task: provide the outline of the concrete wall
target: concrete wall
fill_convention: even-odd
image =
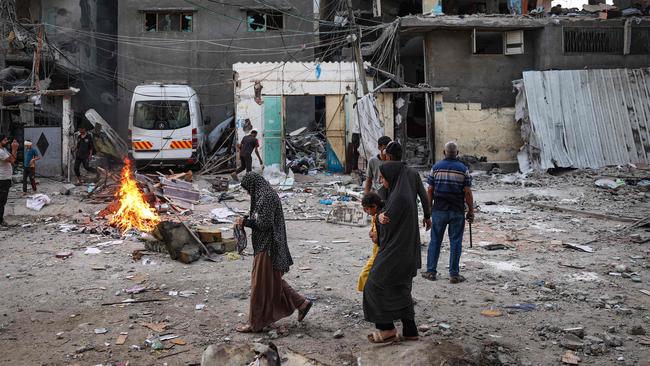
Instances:
[[[220,4],[205,0],[197,0],[190,3],[179,0],[127,0],[119,2],[119,35],[127,37],[147,37],[148,41],[131,44],[121,43],[119,49],[118,71],[124,86],[120,91],[119,112],[120,124],[117,128],[122,135],[126,132],[132,90],[137,85],[146,81],[165,80],[186,81],[196,90],[204,106],[203,113],[214,121],[221,121],[235,113],[232,64],[236,62],[284,61],[292,60],[311,61],[313,57],[312,45],[315,39],[313,33],[313,3],[309,1],[292,2],[296,8],[286,11],[291,15],[284,15],[284,31],[248,32],[246,20],[246,11],[240,7],[260,7],[260,2],[252,0],[236,2],[237,6]],[[194,8],[194,28],[192,32],[144,32],[143,14],[140,10],[153,8]],[[264,2],[285,7],[286,2],[274,1]],[[285,52],[285,46],[291,51]]]
[[[536,45],[536,51],[535,70],[544,70],[557,69],[561,70],[584,69],[637,68],[650,66],[650,54],[642,55],[635,55],[607,54],[603,53],[593,54],[565,54],[563,48],[563,44],[562,40],[563,36],[562,25],[574,27],[615,27],[619,28],[623,27],[624,20],[617,20],[605,22],[586,21],[574,21],[557,24],[552,23],[548,25],[540,32],[540,36]],[[650,21],[646,20],[639,23],[632,21],[632,27],[650,27]]]
[[[435,112],[435,157],[436,161],[444,158],[442,151],[445,143],[452,140],[458,142],[461,155],[485,156],[490,161],[515,161],[518,150],[522,145],[520,129],[514,118],[515,108],[493,108],[481,109],[480,104],[468,103],[443,103],[443,110]]]
[[[442,31],[431,31],[425,36],[427,81],[430,85],[450,88],[449,92],[444,93],[444,111],[437,112],[435,125],[436,135],[436,160],[441,158],[442,147],[447,140],[458,140],[462,154],[484,156],[493,161],[516,160],[516,153],[522,144],[519,127],[514,120],[515,97],[512,91],[512,81],[521,78],[524,71],[531,70],[600,68],[637,68],[650,66],[650,55],[594,54],[564,54],[562,25],[573,26],[623,27],[624,19],[604,22],[591,20],[556,20],[547,24],[544,28],[524,31],[524,54],[511,56],[501,55],[472,55],[472,30]],[[650,25],[650,21],[644,21],[640,24],[633,23],[633,27]]]
[[[470,29],[466,31],[437,31],[428,33],[426,37],[426,48],[427,82],[431,85],[451,88],[444,96],[446,102],[481,102],[484,108],[514,106],[514,97],[511,81],[522,77],[522,71],[533,69],[535,62],[535,56],[534,49],[527,46],[534,41],[534,32],[525,32],[525,53],[521,55],[488,55],[472,53],[472,33]]]

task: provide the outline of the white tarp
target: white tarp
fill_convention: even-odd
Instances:
[[[376,101],[372,93],[370,93],[358,100],[354,114],[355,122],[352,129],[354,133],[360,133],[361,137],[361,146],[359,149],[360,154],[367,160],[379,153],[377,146],[377,142],[380,137],[384,135],[384,128],[382,123],[379,118],[379,114],[376,105]]]

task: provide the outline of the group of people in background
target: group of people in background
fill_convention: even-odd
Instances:
[[[6,227],[7,223],[4,220],[4,213],[10,189],[12,185],[13,170],[14,166],[18,160],[18,151],[21,144],[14,138],[10,145],[8,136],[4,135],[0,135],[0,226]],[[80,127],[76,140],[74,170],[77,181],[80,185],[82,182],[80,167],[82,164],[86,171],[94,173],[96,170],[90,166],[89,162],[94,152],[94,145],[92,136],[87,132],[85,128]],[[40,153],[30,140],[23,141],[23,164],[22,189],[23,195],[27,195],[27,184],[30,183],[33,192],[37,192],[36,169],[36,162],[42,158]]]
[[[357,290],[363,293],[363,308],[365,320],[374,323],[377,330],[367,336],[370,343],[384,343],[399,340],[418,340],[419,336],[415,320],[414,302],[411,294],[413,280],[422,266],[418,201],[422,207],[424,228],[431,231],[426,270],[422,272],[422,278],[437,281],[437,266],[444,233],[448,229],[451,246],[449,266],[449,282],[455,284],[466,280],[460,275],[459,266],[465,221],[473,222],[474,217],[471,177],[466,166],[457,159],[459,147],[453,142],[446,143],[444,150],[444,159],[433,166],[427,180],[429,187],[425,188],[419,173],[402,161],[402,146],[384,135],[378,141],[379,154],[369,159],[362,203],[363,210],[371,217],[370,238],[372,242],[372,253],[357,280]],[[250,168],[252,153],[259,145],[253,132],[237,147],[246,154],[241,159],[241,166],[232,176],[246,169],[241,185],[251,196],[250,213],[236,220],[235,225],[252,229],[253,261],[249,318],[247,323],[236,328],[240,332],[258,332],[278,320],[298,311],[298,321],[302,321],[314,303],[294,290],[283,278],[293,263],[287,243],[286,228],[280,199],[267,181]],[[395,323],[399,319],[404,327],[399,335]]]

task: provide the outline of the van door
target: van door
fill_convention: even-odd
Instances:
[[[193,125],[188,100],[167,100],[160,102],[158,109],[160,113],[159,125],[161,134],[162,145],[161,148],[161,159],[166,160],[186,160],[190,158],[192,154],[192,133]]]
[[[133,123],[131,141],[134,159],[142,163],[148,161],[161,158],[162,135],[157,122],[157,106],[158,101],[148,101],[136,101],[132,110],[133,115],[132,118]]]

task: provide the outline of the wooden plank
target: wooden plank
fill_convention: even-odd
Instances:
[[[194,188],[192,183],[190,182],[179,180],[172,180],[162,177],[160,179],[160,183],[164,186],[168,186],[176,188],[179,188],[187,190],[193,190]]]

